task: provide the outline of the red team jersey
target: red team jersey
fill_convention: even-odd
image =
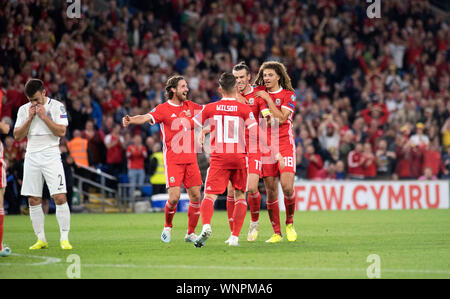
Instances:
[[[251,88],[250,92],[246,94],[242,94],[247,100],[248,101],[248,105],[256,119],[258,120],[261,114],[265,111],[270,111],[269,110],[265,102],[262,98],[254,96],[257,91],[264,90],[264,87],[256,86],[251,86]],[[261,153],[260,147],[259,144],[259,130],[256,130],[258,141],[255,148],[248,148],[249,155],[250,154],[256,154],[260,155]],[[248,146],[249,144],[249,140],[248,129],[246,132],[246,142]]]
[[[245,104],[240,103],[233,98],[223,98],[222,100],[206,105],[203,111],[194,117],[194,122],[201,126],[203,126],[207,120],[211,128],[211,154],[210,163],[225,169],[235,169],[246,168],[246,161],[247,153],[245,139],[245,131],[257,125],[255,118],[250,108]]]
[[[175,105],[170,100],[157,106],[152,111],[148,113],[152,119],[152,124],[160,124],[160,127],[163,143],[164,160],[171,164],[182,164],[197,163],[197,158],[194,146],[194,130],[185,130],[182,124],[180,116],[186,116],[191,117],[199,113],[203,108],[203,106],[188,100],[183,102],[181,105]]]
[[[210,167],[208,170],[205,185],[205,193],[220,194],[226,190],[228,182],[230,180],[234,188],[245,192],[247,187],[247,151],[245,141],[245,131],[256,127],[257,123],[252,111],[248,105],[240,103],[233,98],[224,98],[217,102],[206,105],[203,111],[194,117],[193,121],[202,127],[207,121],[211,128],[211,146]]]
[[[290,172],[295,173],[295,165],[296,167],[295,143],[292,124],[294,111],[295,111],[296,97],[294,92],[281,88],[274,92],[268,92],[272,99],[278,110],[282,111],[283,108],[287,109],[292,112],[288,118],[284,123],[279,125],[278,132],[275,132],[270,126],[267,130],[267,143],[270,145],[274,139],[278,144],[278,152],[283,156],[285,167],[282,169],[278,169],[278,162],[269,165],[263,164],[263,177],[272,176],[277,176],[282,172]],[[263,156],[268,156],[271,154],[263,154]]]
[[[185,128],[181,121],[180,117],[191,117],[202,111],[203,106],[187,100],[180,105],[175,105],[170,100],[155,107],[152,111],[148,113],[151,117],[153,125],[159,123],[163,142],[163,154],[165,167],[166,187],[177,187],[183,184],[186,189],[195,186],[199,186],[202,184],[200,171],[197,162],[197,151],[195,151],[194,132],[193,128],[189,129]]]

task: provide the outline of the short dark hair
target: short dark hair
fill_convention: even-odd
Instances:
[[[44,89],[44,84],[42,80],[38,79],[29,79],[25,85],[25,91],[24,89],[25,95],[29,98],[31,98],[37,91],[41,91],[41,93]]]
[[[245,69],[247,74],[251,73],[249,68],[245,63],[243,60],[242,62],[241,62],[237,64],[233,67],[233,71],[240,71]]]
[[[219,79],[219,84],[223,91],[228,92],[232,92],[235,87],[236,83],[236,79],[233,74],[229,72],[225,72],[224,74],[223,72]]]
[[[176,89],[178,85],[178,82],[182,80],[185,80],[183,76],[179,75],[172,75],[167,81],[165,88],[165,95],[166,99],[171,99],[174,95],[173,90],[172,92],[171,88],[175,88]]]

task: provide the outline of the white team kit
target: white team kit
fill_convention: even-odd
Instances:
[[[41,118],[35,114],[31,123],[29,131],[27,135],[28,138],[24,166],[24,174],[21,195],[25,196],[42,197],[43,184],[45,179],[51,195],[63,193],[67,193],[65,176],[59,148],[60,137],[54,135]],[[62,103],[56,100],[46,97],[47,101],[44,106],[48,116],[52,120],[57,124],[68,126],[68,121],[66,109]],[[22,126],[27,120],[31,103],[23,104],[19,109],[17,119],[15,126],[17,128]]]

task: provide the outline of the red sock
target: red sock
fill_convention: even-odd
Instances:
[[[200,214],[200,208],[201,204],[200,202],[196,203],[190,202],[188,208],[188,232],[186,233],[190,234],[195,232],[195,229],[198,223],[198,221]]]
[[[3,231],[4,215],[4,209],[2,208],[0,208],[0,250],[2,250],[3,235]]]
[[[202,201],[200,211],[201,211],[201,215],[202,223],[203,225],[207,224],[211,224],[211,220],[214,212],[214,201],[211,197],[207,196],[205,196],[205,197]]]
[[[234,223],[232,232],[233,236],[235,236],[239,237],[240,232],[246,215],[247,209],[247,204],[245,200],[246,199],[239,199],[235,204],[233,216],[233,223]]]
[[[280,222],[279,207],[278,200],[277,200],[273,202],[267,202],[267,208],[269,216],[274,232],[275,233],[281,235]]]
[[[286,210],[286,224],[293,224],[294,219],[294,215],[296,202],[295,198],[295,194],[294,192],[290,198],[284,197],[284,201]]]
[[[230,231],[233,231],[233,216],[235,205],[235,203],[234,196],[227,196],[226,206],[227,210],[228,219],[230,228]]]
[[[248,204],[250,208],[251,215],[251,219],[253,222],[257,222],[259,219],[259,215],[261,200],[261,196],[258,190],[256,193],[249,193],[248,196]]]
[[[172,221],[177,209],[177,204],[173,205],[168,201],[167,200],[165,207],[165,227],[172,227]]]

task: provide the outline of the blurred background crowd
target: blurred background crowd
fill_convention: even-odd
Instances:
[[[128,173],[130,169],[143,171],[146,183],[157,168],[151,161],[154,153],[161,151],[159,127],[148,125],[123,129],[120,124],[122,116],[143,114],[164,101],[164,88],[167,77],[175,73],[184,75],[190,87],[189,99],[204,104],[220,99],[217,89],[218,73],[231,70],[234,64],[244,60],[249,65],[254,78],[261,64],[267,60],[281,61],[286,66],[297,96],[294,125],[297,148],[297,178],[302,179],[450,179],[450,45],[449,10],[437,10],[428,0],[381,1],[381,18],[368,19],[366,12],[368,2],[361,0],[260,0],[244,0],[206,1],[198,0],[112,1],[81,1],[81,18],[68,19],[66,1],[34,0],[0,0],[0,87],[3,94],[1,113],[3,119],[14,124],[18,107],[27,102],[22,88],[29,77],[38,77],[44,81],[48,96],[63,101],[67,107],[70,125],[61,147],[63,153],[67,152],[67,144],[75,138],[86,139],[88,146],[88,165],[102,169],[116,176]],[[10,135],[3,138],[10,181],[20,188],[21,168],[26,141],[16,141]],[[206,157],[199,157],[200,168],[205,171],[208,163]],[[65,162],[73,164],[73,157],[68,156]]]

